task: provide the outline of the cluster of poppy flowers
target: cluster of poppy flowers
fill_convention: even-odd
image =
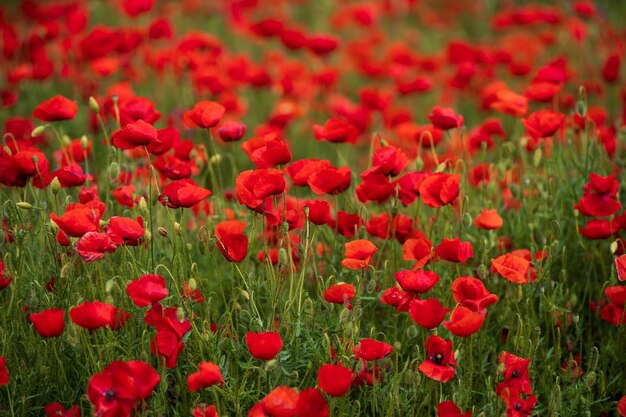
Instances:
[[[92,25],[88,5],[82,2],[62,1],[46,4],[25,0],[18,10],[26,26],[12,21],[13,13],[0,7],[0,30],[7,85],[0,90],[1,107],[19,113],[28,83],[69,80],[80,95],[55,95],[4,121],[4,145],[0,150],[0,185],[24,190],[16,208],[42,210],[54,238],[54,263],[98,269],[135,249],[136,261],[151,252],[153,262],[125,284],[125,293],[136,308],[121,308],[120,300],[98,301],[99,292],[71,307],[61,308],[65,301],[52,296],[53,308],[25,307],[28,321],[41,338],[59,338],[66,329],[66,312],[74,325],[92,332],[100,328],[121,331],[133,315],[140,314],[151,335],[149,351],[165,369],[177,368],[203,312],[183,308],[183,302],[203,303],[209,283],[185,280],[178,303],[170,292],[175,280],[154,273],[155,231],[175,247],[163,222],[169,220],[176,235],[196,234],[201,254],[214,249],[246,280],[238,266],[276,270],[280,281],[306,275],[312,257],[315,274],[335,276],[320,290],[333,315],[342,306],[342,315],[354,310],[364,280],[353,283],[352,277],[382,270],[395,285],[376,286],[379,302],[407,315],[426,337],[417,371],[440,384],[454,380],[459,364],[452,343],[480,332],[490,310],[500,308],[498,290],[504,286],[537,284],[553,254],[508,237],[507,213],[517,211],[539,191],[521,187],[530,154],[536,168],[558,145],[595,143],[609,161],[616,161],[618,126],[626,124],[626,89],[620,87],[624,38],[613,31],[592,2],[576,1],[569,10],[534,5],[503,8],[488,22],[495,34],[489,43],[449,40],[438,53],[426,53],[380,30],[382,20],[398,21],[409,11],[435,28],[452,19],[416,5],[415,0],[346,2],[333,8],[325,33],[310,29],[284,11],[290,6],[285,1],[231,1],[205,7],[225,19],[230,31],[259,47],[261,60],[229,47],[225,38],[191,30],[179,35],[167,11],[202,12],[201,3],[188,0],[172,5],[150,0],[118,0],[114,7],[134,24],[125,26]],[[330,416],[329,402],[358,388],[384,383],[394,347],[382,339],[364,338],[342,342],[349,355],[339,356],[332,345],[330,357],[315,365],[317,381],[300,390],[280,384],[249,408],[248,417]],[[130,416],[145,410],[162,377],[152,365],[137,359],[109,363],[89,379],[85,390],[96,415],[105,417]],[[585,187],[579,201],[569,206],[588,220],[577,229],[586,240],[615,240],[615,265],[619,281],[626,279],[626,245],[619,233],[626,229],[617,173],[604,176],[585,165]],[[511,417],[531,415],[538,400],[531,387],[528,360],[504,351],[499,357],[503,376],[495,389]],[[136,93],[148,74],[187,80],[197,100],[165,113],[150,99]],[[243,342],[254,361],[274,361],[285,347],[279,328],[285,318],[278,311],[272,331],[246,331]],[[591,27],[600,32],[599,64],[579,69],[571,57],[543,52],[558,48],[557,29],[579,46],[585,44]],[[194,371],[186,374],[186,389],[192,393],[229,383],[235,372],[208,361],[193,358]],[[603,290],[609,301],[595,304],[601,319],[614,325],[626,324],[626,286],[608,286]],[[316,155],[297,158],[295,134],[308,135],[318,148],[338,151],[335,161]],[[0,261],[0,291],[14,291],[14,264]],[[520,136],[520,153],[506,163],[490,158]],[[448,399],[436,405],[439,417],[471,417]],[[497,256],[475,256],[474,246],[482,240],[497,240]],[[45,414],[79,417],[78,407],[49,403]],[[486,116],[478,123],[457,111],[465,99]],[[200,403],[190,412],[195,416],[217,417],[219,406]],[[589,103],[612,93],[622,114]],[[79,112],[87,117],[89,133],[76,139],[61,132],[75,133]],[[411,100],[430,95],[439,103],[418,114]],[[19,225],[3,220],[4,243],[13,245]],[[353,167],[340,152],[346,149],[369,155]],[[244,122],[251,114],[248,107],[259,108],[262,119],[253,129]],[[5,357],[0,357],[0,388],[10,382]],[[396,249],[402,254],[393,271],[382,259]],[[332,253],[343,243],[342,269],[330,264]],[[269,94],[267,103],[247,102],[247,97],[258,90]],[[53,276],[44,289],[57,295]],[[309,229],[329,239],[310,240]],[[154,16],[144,27],[134,18]],[[440,226],[442,216],[459,228]],[[626,416],[626,400],[622,399],[617,410]],[[58,196],[76,199],[60,206]],[[471,13],[471,6],[458,5],[462,13]],[[132,82],[114,82],[116,73]],[[466,204],[472,192],[483,197]],[[356,91],[345,79],[358,79]],[[105,170],[94,169],[96,159]]]

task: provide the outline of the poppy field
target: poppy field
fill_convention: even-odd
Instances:
[[[621,1],[291,0],[24,0],[0,3],[0,128],[3,134],[0,157],[0,416],[95,417],[166,416],[222,417],[435,416],[439,417],[626,416],[626,136],[626,3]]]

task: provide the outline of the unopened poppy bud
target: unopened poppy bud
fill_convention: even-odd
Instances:
[[[55,195],[60,191],[61,185],[60,181],[59,181],[58,177],[55,176],[50,183],[50,187],[52,191]]]
[[[271,369],[275,368],[277,364],[277,360],[275,359],[271,359],[273,360],[268,361],[265,366],[265,370],[266,372],[271,370]]]
[[[222,158],[221,154],[215,154],[210,157],[209,162],[210,164],[215,165],[219,164]]]
[[[416,170],[419,171],[421,171],[422,170],[424,166],[424,162],[420,155],[418,156],[415,161]]]
[[[107,225],[107,222],[103,220],[100,220],[99,223],[99,225],[101,228]]]
[[[372,293],[376,291],[377,286],[377,282],[373,279],[369,281],[367,287],[367,292],[371,294]]]
[[[142,196],[140,199],[138,204],[140,211],[144,217],[148,217],[148,208],[147,203],[145,197]]]
[[[585,385],[590,388],[595,385],[595,384],[597,380],[596,373],[593,371],[589,371],[591,372],[588,372],[585,378]]]
[[[63,135],[62,139],[64,143],[66,146],[70,146],[71,144],[71,138],[67,135]]]
[[[380,145],[381,147],[385,147],[389,146],[389,144],[387,140],[381,137],[380,140]]]
[[[586,115],[587,111],[586,104],[582,101],[578,101],[576,104],[576,112],[579,117],[584,118]]]
[[[189,251],[193,250],[192,249],[192,245],[191,243],[187,243],[186,245],[186,249]]]
[[[418,332],[417,326],[411,325],[407,328],[406,332],[409,339],[413,339],[417,336]]]
[[[523,296],[523,291],[522,286],[517,286],[515,296],[516,294],[516,299],[518,302],[522,300]]]
[[[289,229],[289,225],[288,222],[283,222],[281,225],[281,230],[283,234],[284,234],[288,233]]]
[[[157,228],[158,234],[164,237],[167,237],[168,235],[167,229],[161,226]]]
[[[201,167],[205,165],[204,162],[205,162],[202,158],[198,157],[199,158],[195,158],[195,162],[196,166]]]
[[[310,210],[309,206],[304,206],[304,213],[307,220],[309,218],[309,214]]]
[[[287,265],[288,261],[287,253],[285,249],[284,248],[280,248],[278,252],[278,261],[280,265]]]
[[[533,165],[537,168],[540,164],[542,160],[542,150],[541,148],[537,148],[533,156]]]
[[[402,343],[399,341],[395,341],[393,345],[394,350],[397,351],[401,350],[402,346]]]
[[[188,282],[188,287],[190,291],[195,291],[197,288],[197,283],[195,279],[194,278],[190,278]]]
[[[51,221],[47,224],[49,224],[50,231],[55,234],[57,233],[59,229],[57,224],[53,221]]]
[[[251,299],[250,298],[249,293],[245,290],[241,289],[240,292],[241,296],[247,300]]]
[[[115,280],[111,279],[107,281],[105,285],[105,292],[109,295],[112,291],[115,284]]]
[[[143,239],[147,242],[149,242],[152,238],[152,234],[149,229],[148,231],[147,228],[144,232]]]
[[[460,353],[460,352],[458,349],[454,351],[454,357],[455,361],[457,361]]]
[[[105,302],[109,304],[113,304],[114,303],[114,299],[111,295],[107,295],[105,298]]]
[[[81,146],[83,150],[87,150],[88,148],[89,143],[88,139],[86,135],[83,135],[80,140]]]
[[[446,162],[441,162],[437,167],[435,171],[436,173],[440,173],[445,171],[447,165]]]
[[[111,182],[115,180],[116,180],[119,175],[120,171],[119,168],[119,164],[116,162],[112,162],[109,166],[107,171],[108,177]]]
[[[181,225],[177,222],[175,222],[174,225],[174,229],[176,234],[178,235],[182,235],[182,229]]]
[[[350,314],[350,310],[346,308],[344,308],[340,313],[339,318],[340,322],[347,322],[349,319]]]
[[[471,215],[467,212],[463,213],[462,222],[464,228],[468,228],[473,224],[473,220]]]
[[[487,267],[483,264],[481,264],[478,268],[478,274],[479,278],[484,279],[487,277]]]
[[[578,303],[578,298],[576,294],[573,294],[571,298],[571,303],[572,307],[575,307]]]
[[[176,316],[178,321],[182,323],[185,319],[185,315],[184,310],[180,307],[179,307],[176,312]]]
[[[47,125],[43,125],[35,127],[31,133],[32,138],[33,137],[36,137],[42,135],[47,127]]]
[[[89,99],[89,106],[91,110],[95,113],[99,113],[99,105],[96,99],[92,96],[90,96]]]
[[[33,207],[30,203],[22,201],[15,204],[19,208],[28,210],[33,208]]]
[[[618,240],[614,240],[610,245],[610,250],[613,255],[617,250],[618,248]]]

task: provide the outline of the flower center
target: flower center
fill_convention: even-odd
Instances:
[[[438,365],[441,365],[443,361],[443,354],[439,353],[438,353],[433,357],[432,361]]]
[[[112,401],[116,396],[116,391],[115,389],[111,388],[104,393],[104,396],[107,401]]]

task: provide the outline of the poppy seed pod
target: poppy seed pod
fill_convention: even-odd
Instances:
[[[99,105],[96,99],[92,96],[90,96],[89,99],[89,106],[92,111],[97,114],[99,113]]]

